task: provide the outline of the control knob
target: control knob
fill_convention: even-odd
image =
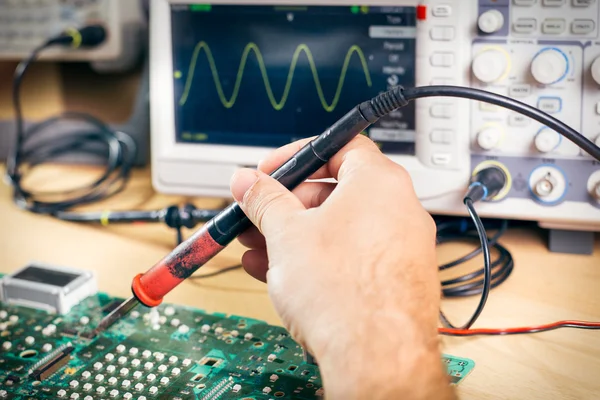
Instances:
[[[561,141],[561,136],[556,132],[548,128],[544,128],[539,131],[534,140],[534,144],[537,150],[542,153],[548,153],[553,151],[560,145]]]
[[[590,195],[596,202],[600,204],[600,170],[595,172],[590,176],[587,186],[588,190],[588,191]]]
[[[545,85],[549,85],[557,83],[564,79],[568,72],[569,68],[569,62],[567,56],[560,50],[553,48],[547,48],[538,53],[535,57],[531,65],[531,72],[535,80],[541,84]]]
[[[600,85],[600,57],[597,57],[592,64],[591,69],[591,73],[592,77],[596,83]]]
[[[502,50],[491,48],[480,53],[473,59],[472,70],[475,77],[482,82],[487,83],[491,83],[499,80],[506,75],[510,62],[508,54]]]
[[[593,189],[591,194],[596,200],[596,201],[600,203],[600,182],[598,182]]]
[[[489,10],[481,14],[478,20],[478,26],[481,31],[488,34],[494,33],[500,31],[504,25],[504,16],[500,11],[493,9],[494,10]]]
[[[502,131],[497,127],[487,127],[479,132],[477,136],[477,144],[484,150],[490,150],[497,147],[502,137]]]

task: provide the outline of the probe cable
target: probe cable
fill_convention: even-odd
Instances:
[[[483,223],[477,213],[474,206],[473,200],[468,196],[463,200],[469,214],[473,221],[481,244],[481,248],[483,255],[484,263],[482,284],[481,297],[478,306],[469,320],[461,329],[467,330],[474,324],[481,314],[487,302],[491,288],[492,278],[492,269],[489,243],[486,231]],[[456,329],[444,314],[442,310],[440,310],[440,318],[442,322],[446,327]]]

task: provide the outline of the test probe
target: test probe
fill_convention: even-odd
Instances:
[[[600,161],[600,148],[585,137],[565,124],[535,108],[507,97],[471,88],[448,86],[431,86],[405,89],[401,87],[395,87],[370,100],[362,103],[349,112],[323,133],[311,141],[270,175],[289,189],[293,189],[307,179],[328,162],[335,154],[355,137],[380,118],[418,98],[440,96],[461,97],[490,103],[516,111],[538,121],[553,129]],[[140,303],[148,307],[159,306],[167,294],[221,251],[239,235],[252,225],[238,204],[234,202],[208,222],[198,231],[145,273],[137,275],[133,280],[132,287],[133,295],[102,320],[94,332],[96,334],[108,328]],[[478,174],[481,179],[472,181],[465,202],[471,216],[478,221],[473,206],[474,201],[483,200],[498,190],[503,178],[494,171]],[[478,229],[484,250],[484,255],[487,261],[486,275],[490,275],[489,249],[484,229]],[[484,294],[475,314],[464,328],[468,329],[479,315],[487,298]],[[488,290],[483,293],[489,292],[490,279],[487,279]]]
[[[167,294],[222,250],[238,236],[251,226],[251,222],[244,214],[238,203],[234,202],[217,215],[171,253],[144,274],[139,274],[134,278],[132,286],[133,295],[102,320],[96,329],[95,334],[105,330],[140,303],[148,307],[157,307]],[[380,118],[409,103],[402,93],[404,88],[396,87],[391,90],[381,94],[370,101],[365,101],[354,108],[318,137],[312,140],[270,175],[291,190],[306,180],[328,162],[334,155],[355,137]]]

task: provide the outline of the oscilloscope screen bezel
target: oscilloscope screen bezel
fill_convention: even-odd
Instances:
[[[186,0],[151,0],[150,26],[151,126],[152,178],[154,187],[158,192],[199,196],[230,197],[229,182],[231,175],[241,167],[255,168],[258,161],[264,158],[273,151],[273,147],[254,147],[248,146],[177,142],[177,136],[175,98],[171,16],[171,5],[189,5],[197,2]],[[395,162],[399,163],[422,181],[441,174],[446,177],[447,186],[457,186],[468,172],[468,162],[465,158],[459,167],[443,171],[431,168],[425,159],[431,157],[429,147],[420,142],[416,143],[416,155],[390,154],[390,158]],[[311,0],[262,0],[258,1],[244,0],[216,0],[209,3],[213,5],[292,5],[296,4],[309,5],[356,5],[353,0],[331,0],[327,1]],[[374,7],[381,6],[416,7],[421,3],[416,0],[364,0],[360,4]],[[417,49],[427,48],[429,40],[417,28]],[[417,130],[421,129],[418,124],[423,112],[418,109],[417,120]],[[423,71],[417,69],[417,80],[424,79],[419,77]]]

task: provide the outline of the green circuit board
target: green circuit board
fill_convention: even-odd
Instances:
[[[173,305],[162,305],[152,310],[140,306],[107,331],[89,340],[80,336],[92,330],[102,318],[122,300],[101,293],[89,297],[77,305],[66,315],[54,315],[43,311],[0,303],[0,399],[136,399],[207,400],[244,399],[320,399],[324,394],[318,367],[304,361],[303,352],[284,329],[247,318],[206,313],[198,309]],[[474,367],[473,360],[444,356],[452,383],[459,384]]]

